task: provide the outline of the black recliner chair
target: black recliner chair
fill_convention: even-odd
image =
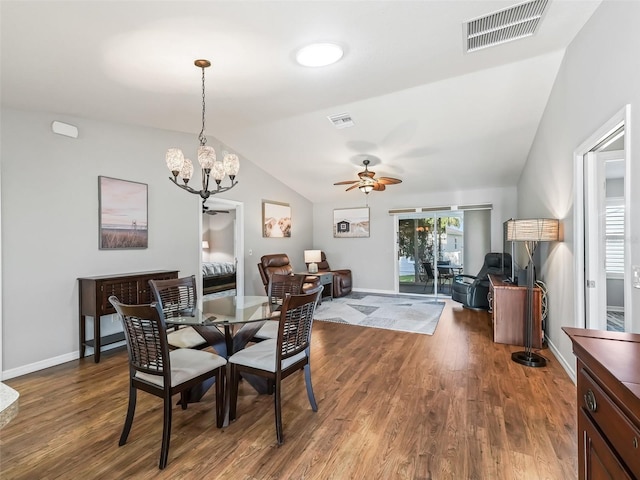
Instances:
[[[463,274],[455,276],[453,282],[452,299],[460,303],[467,308],[489,310],[489,304],[488,295],[489,291],[489,282],[488,275],[491,274],[506,276],[510,274],[512,258],[510,254],[504,254],[504,268],[503,265],[503,253],[491,253],[485,254],[484,264],[477,276]]]

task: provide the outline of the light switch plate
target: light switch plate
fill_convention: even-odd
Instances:
[[[633,265],[632,268],[633,279],[632,284],[634,288],[636,288],[640,289],[640,266],[638,265]]]

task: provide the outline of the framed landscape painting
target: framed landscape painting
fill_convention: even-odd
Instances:
[[[289,204],[277,202],[263,201],[262,205],[263,237],[274,238],[291,237],[291,208]]]
[[[369,207],[360,208],[334,209],[333,232],[335,238],[355,238],[370,237],[369,222]]]
[[[102,176],[98,176],[99,204],[99,249],[143,249],[148,247],[148,188],[146,184]]]

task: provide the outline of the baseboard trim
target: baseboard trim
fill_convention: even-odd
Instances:
[[[561,354],[557,347],[547,337],[547,344],[550,350],[567,373],[572,380],[575,385],[577,383],[577,379],[575,369],[572,365],[575,363],[575,359],[572,359],[572,363],[569,363]]]
[[[1,379],[6,380],[28,374],[65,363],[79,359],[79,351],[75,351],[59,356],[50,358],[12,369],[1,372]],[[127,344],[123,341],[101,347],[101,353],[112,349],[121,347]],[[90,353],[85,356],[92,356],[92,350],[90,347],[86,347]]]

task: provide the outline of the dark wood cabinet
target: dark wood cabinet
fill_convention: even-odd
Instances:
[[[579,467],[578,472],[580,480],[619,479],[640,479],[640,335],[635,334],[582,329],[563,327],[571,339],[576,357]]]
[[[492,317],[494,342],[515,345],[524,346],[526,319],[526,300],[527,288],[503,281],[502,277],[495,275],[489,275],[490,285],[489,300]],[[542,311],[541,307],[542,297],[541,291],[537,286],[534,290],[533,326],[532,347],[538,349],[542,348],[544,340],[542,321]]]
[[[128,304],[143,304],[152,302],[152,293],[148,284],[151,279],[160,280],[178,278],[178,270],[161,270],[157,271],[138,272],[123,274],[87,277],[79,278],[79,355],[82,359],[85,355],[86,346],[94,348],[94,360],[97,364],[100,360],[101,346],[125,340],[122,332],[102,337],[100,335],[100,316],[116,313],[108,300],[111,295],[115,295],[121,302]],[[94,338],[86,339],[86,316],[93,317],[94,333]]]

